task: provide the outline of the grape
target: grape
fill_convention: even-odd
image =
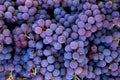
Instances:
[[[103,60],[105,56],[103,54],[99,54],[99,59],[102,60]]]
[[[7,67],[9,68],[6,70],[13,71],[14,71],[14,64],[9,64]]]
[[[35,57],[33,61],[34,61],[35,64],[39,64],[41,62],[41,58],[37,57]]]
[[[83,21],[79,21],[78,23],[78,27],[81,28],[82,28],[86,25],[85,24]]]
[[[111,55],[112,58],[114,59],[118,57],[118,53],[116,52],[112,52]]]
[[[97,4],[96,6],[95,4],[91,6],[91,10],[95,10],[99,8]]]
[[[23,6],[21,10],[22,12],[27,13],[28,12],[28,8],[25,6]]]
[[[23,68],[19,65],[15,65],[15,70],[18,74],[22,69]]]
[[[56,42],[55,44],[54,42],[54,48],[58,50],[59,50],[63,47],[62,46],[60,43]]]
[[[6,37],[4,41],[5,41],[6,44],[11,44],[12,42],[12,41],[11,37]]]
[[[11,19],[12,17],[12,13],[10,12],[5,12],[5,14],[4,14],[7,19]]]
[[[56,68],[53,72],[53,76],[58,76],[60,73],[61,72],[57,69]]]
[[[50,29],[46,29],[45,33],[47,33],[45,34],[49,36],[52,35],[53,31]]]
[[[7,59],[11,59],[11,54],[9,53],[7,54],[6,54],[4,58]]]
[[[64,56],[64,58],[69,59],[73,58],[72,57],[72,54],[70,53],[65,53]]]
[[[45,79],[51,79],[52,75],[52,73],[48,72],[46,72],[45,75]]]
[[[86,2],[83,6],[84,9],[90,9],[91,5],[90,3]]]
[[[27,32],[28,28],[28,25],[26,24],[22,24],[21,27],[22,30],[26,32]]]
[[[74,60],[78,60],[79,58],[79,54],[77,53],[73,53],[73,55],[72,55]]]
[[[28,42],[29,47],[30,47],[34,48],[35,46],[35,41],[31,40]]]
[[[96,22],[101,22],[103,20],[103,16],[99,14],[100,15],[96,15],[95,18]]]
[[[77,49],[78,47],[78,43],[75,41],[71,42],[70,45],[71,49]]]
[[[54,66],[52,65],[48,65],[47,68],[48,71],[51,72],[54,70]]]
[[[38,49],[42,49],[43,47],[43,43],[40,41],[39,40],[36,44],[36,48]]]
[[[78,67],[78,63],[75,61],[71,61],[70,63],[70,67],[74,69]]]
[[[105,67],[106,66],[106,62],[105,61],[101,61],[98,63],[100,67]]]
[[[95,16],[100,14],[100,10],[96,9],[94,10],[93,11],[93,15]]]
[[[92,15],[92,11],[90,10],[86,10],[85,13],[87,16],[91,16]]]
[[[110,68],[112,71],[116,71],[118,68],[118,64],[116,63],[112,63],[111,65],[110,63]]]
[[[50,29],[52,30],[56,30],[57,26],[57,25],[53,23],[53,24],[50,25]]]
[[[3,32],[4,36],[10,36],[10,31],[8,29],[4,29]]]
[[[63,33],[63,29],[61,27],[57,27],[59,28],[56,28],[55,32],[57,33],[55,34],[59,34],[58,35]]]
[[[25,3],[25,7],[26,5],[29,9],[33,4],[33,1],[31,0],[26,0]]]
[[[5,37],[3,34],[0,34],[0,41],[3,41]]]
[[[47,70],[46,68],[40,68],[40,70],[41,74],[45,74]]]
[[[58,42],[61,43],[65,43],[66,40],[64,36],[63,37],[62,35],[58,37]]]
[[[50,63],[50,64],[55,62],[55,58],[52,56],[48,56],[47,59],[48,63]]]
[[[48,65],[48,64],[47,60],[42,60],[41,63],[42,68],[43,67],[47,67]]]
[[[114,11],[113,13],[112,11],[112,17],[119,17],[120,15],[120,13],[118,11]]]
[[[69,68],[67,70],[67,74],[70,75],[74,75],[74,73],[73,69]]]
[[[96,75],[100,75],[101,73],[101,69],[100,68],[96,68],[95,71],[95,72]]]
[[[0,60],[4,60],[4,56],[5,57],[3,54],[0,54]]]
[[[42,28],[40,27],[35,27],[35,33],[37,34],[41,34],[42,30]]]
[[[52,54],[51,51],[46,49],[46,50],[43,51],[43,54],[46,56],[48,56]]]
[[[112,61],[112,57],[110,56],[106,56],[105,59],[106,62],[109,63]]]
[[[111,53],[112,52],[108,49],[105,49],[104,48],[103,53],[105,56],[109,56]]]
[[[79,67],[75,69],[75,73],[78,75],[82,73],[83,69],[80,67]]]
[[[59,8],[56,8],[54,11],[55,16],[56,15],[59,15],[61,11]]]
[[[71,23],[73,23],[75,19],[74,16],[69,16],[68,18],[68,22]]]
[[[105,7],[107,8],[111,8],[112,7],[112,3],[113,2],[110,1],[106,2]]]
[[[28,20],[29,18],[29,14],[28,13],[24,13],[23,12],[22,17],[24,20]]]
[[[85,35],[86,31],[85,29],[79,29],[78,32],[79,35]]]
[[[95,23],[95,21],[94,17],[89,17],[88,19],[88,23],[93,24]]]
[[[54,65],[57,70],[58,68],[59,70],[60,66],[59,62],[55,62],[55,63]]]

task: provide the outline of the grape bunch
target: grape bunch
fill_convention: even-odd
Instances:
[[[120,80],[120,10],[120,0],[0,0],[0,80],[78,80],[116,80]]]

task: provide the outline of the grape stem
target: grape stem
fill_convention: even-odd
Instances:
[[[53,77],[52,75],[51,80],[54,80],[54,76]]]
[[[74,76],[75,80],[81,80],[75,73]]]
[[[9,76],[7,80],[14,80],[14,79],[12,75],[12,70],[9,74]]]

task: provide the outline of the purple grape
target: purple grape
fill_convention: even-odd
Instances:
[[[79,21],[77,25],[78,25],[79,28],[81,28],[85,27],[85,23],[83,21]]]
[[[74,60],[78,60],[79,59],[79,55],[76,51],[75,54],[74,52],[72,56]]]
[[[0,42],[4,40],[5,38],[6,37],[2,34],[0,34]]]
[[[86,22],[88,18],[88,16],[86,15],[81,15],[80,17],[81,21],[82,21]]]
[[[41,34],[42,32],[42,28],[40,27],[35,27],[35,33],[37,34]]]
[[[55,69],[53,72],[53,76],[59,76],[60,72],[58,69]]]
[[[69,60],[65,60],[64,65],[67,69],[70,65],[70,61]]]
[[[91,7],[91,11],[92,9],[93,11],[99,8],[98,5],[93,4]]]
[[[113,72],[114,71],[118,70],[118,64],[117,63],[114,63],[110,64],[110,68]]]
[[[52,55],[51,50],[47,49],[46,48],[43,52],[44,55],[47,56],[51,55],[51,53]]]
[[[100,14],[100,10],[96,9],[94,10],[93,11],[93,15],[95,16]]]
[[[9,12],[14,13],[15,12],[15,8],[13,6],[9,6],[8,9]]]
[[[28,8],[25,6],[23,6],[21,11],[25,13],[29,12],[28,11]]]
[[[53,63],[55,62],[55,58],[52,56],[48,56],[47,59],[48,63],[52,64]]]
[[[67,69],[67,74],[70,75],[74,75],[74,70],[70,68]]]
[[[78,67],[78,63],[75,61],[71,61],[70,63],[70,67],[73,69],[77,68]]]
[[[48,71],[51,72],[54,70],[54,66],[52,65],[48,65],[47,68]]]
[[[5,12],[5,14],[4,14],[7,19],[11,19],[12,17],[12,13],[10,12]]]
[[[19,65],[15,65],[15,72],[19,73],[22,69],[23,68]]]
[[[65,43],[66,39],[63,35],[62,35],[58,37],[58,42],[61,43]]]
[[[104,48],[103,53],[105,56],[109,56],[111,53],[112,52],[108,49],[105,49]]]
[[[72,57],[72,53],[65,53],[64,56],[65,59],[71,59]]]
[[[98,63],[100,67],[105,67],[106,66],[106,62],[105,61],[101,61]]]
[[[57,26],[56,24],[52,23],[50,26],[51,31],[52,30],[56,30]]]
[[[106,56],[105,59],[106,62],[108,63],[112,62],[112,57],[110,56]]]
[[[99,15],[96,15],[95,18],[96,22],[100,22],[103,21],[103,17],[100,13]]]
[[[88,19],[88,23],[93,24],[95,23],[95,21],[94,17],[89,17]]]
[[[24,13],[23,12],[22,17],[24,20],[28,20],[29,18],[29,14],[28,13]]]
[[[86,31],[85,29],[79,29],[78,32],[79,35],[85,35]]]
[[[48,65],[48,64],[47,60],[42,60],[41,63],[42,68],[43,67],[47,67]]]
[[[63,29],[61,27],[57,27],[59,28],[56,28],[55,32],[57,33],[55,34],[59,34],[58,35],[63,33]]]
[[[54,48],[58,50],[59,50],[63,47],[62,46],[60,43],[56,42],[55,44],[54,42]]]
[[[5,43],[9,45],[10,43],[11,45],[12,41],[11,37],[6,37],[4,41]]]
[[[95,71],[95,72],[96,75],[100,75],[101,73],[101,69],[100,68],[96,68]]]
[[[78,47],[78,43],[76,41],[72,41],[70,44],[71,49],[77,49]]]
[[[112,7],[112,3],[113,2],[110,1],[106,2],[105,7],[107,8],[111,8]]]
[[[49,80],[50,78],[51,80],[52,74],[53,73],[48,72],[46,72],[45,75],[45,79]]]
[[[90,9],[91,5],[90,3],[86,2],[83,6],[83,7],[85,10]]]
[[[26,0],[25,3],[25,7],[26,5],[29,9],[33,4],[33,1],[31,0]]]

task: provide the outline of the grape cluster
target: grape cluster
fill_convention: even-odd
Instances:
[[[119,12],[120,6],[120,0],[63,0],[0,0],[0,80],[75,80],[79,77],[82,80],[120,80],[120,10]]]

